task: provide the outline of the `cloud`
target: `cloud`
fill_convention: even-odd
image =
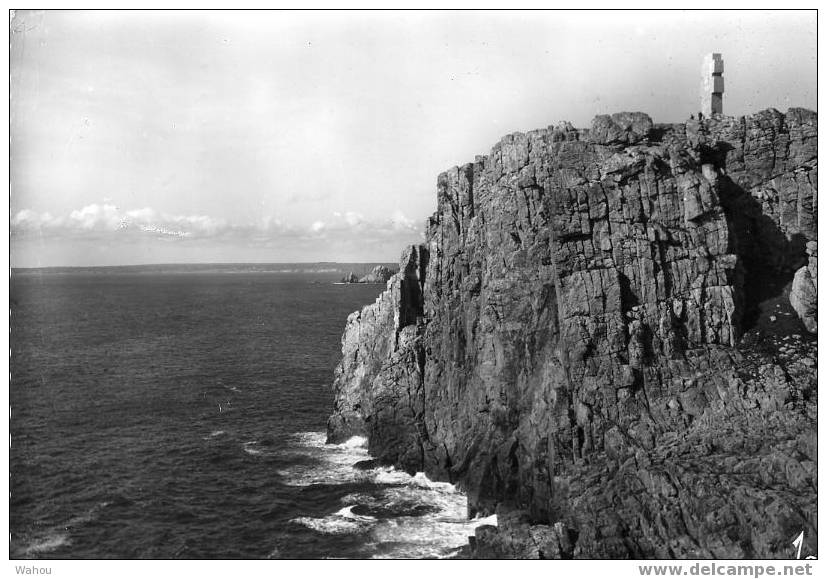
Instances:
[[[146,208],[123,211],[116,206],[108,203],[99,204],[93,203],[72,211],[67,216],[55,217],[48,212],[38,213],[29,209],[21,210],[10,219],[12,237],[94,238],[114,235],[147,234],[159,236],[188,237],[196,235],[214,235],[228,228],[226,221],[201,215],[177,216],[157,212],[151,208]]]
[[[79,210],[72,211],[69,216],[69,220],[70,226],[76,226],[82,230],[115,230],[120,226],[121,222],[117,207],[113,205],[107,204],[100,205],[96,204],[91,204]]]
[[[391,215],[391,221],[395,227],[401,230],[417,230],[418,226],[414,220],[407,218],[401,211],[397,210]]]
[[[338,212],[334,212],[333,215],[336,218],[344,221],[348,226],[353,227],[357,227],[364,222],[364,217],[361,213],[350,211],[348,211],[343,214]]]
[[[394,242],[398,239],[401,244],[415,241],[421,234],[416,222],[397,210],[387,219],[369,219],[357,211],[335,212],[315,220],[307,226],[294,225],[272,216],[265,216],[254,223],[231,223],[222,218],[205,215],[173,215],[158,211],[150,207],[122,210],[114,204],[104,202],[89,204],[64,216],[54,216],[48,212],[40,213],[26,208],[10,217],[12,239],[44,238],[71,240],[84,239],[128,241],[132,239],[150,238],[187,241],[202,240],[223,241],[258,246],[269,246],[280,241],[339,244]]]
[[[356,211],[344,211],[337,213],[317,213],[308,223],[288,223],[276,216],[266,215],[244,223],[233,223],[222,217],[196,214],[186,215],[168,214],[149,207],[122,209],[111,203],[89,204],[61,215],[25,209],[10,215],[11,255],[13,267],[100,265],[120,265],[138,263],[232,262],[375,261],[394,261],[406,246],[423,240],[421,220],[411,219],[397,210],[385,218],[369,218]]]
[[[341,233],[349,232],[366,234],[383,232],[387,233],[394,232],[398,233],[411,232],[417,232],[421,229],[414,220],[407,217],[397,209],[388,219],[367,219],[360,213],[352,211],[340,212],[333,212],[331,223],[326,223],[326,230],[330,232]]]
[[[27,231],[39,229],[56,227],[62,225],[62,220],[56,219],[49,213],[38,213],[27,209],[20,211],[11,219],[10,224],[12,231],[16,230],[21,231]]]

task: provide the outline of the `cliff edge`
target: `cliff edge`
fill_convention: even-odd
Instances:
[[[349,316],[334,382],[335,408],[327,429],[330,443],[358,434],[368,436],[370,453],[381,462],[457,484],[468,493],[469,515],[498,513],[499,527],[479,527],[472,551],[478,557],[615,558],[793,557],[792,540],[804,530],[806,554],[816,550],[816,455],[815,294],[817,155],[817,113],[801,109],[769,110],[745,117],[721,117],[672,125],[655,125],[643,112],[597,116],[588,130],[566,124],[504,137],[488,155],[438,176],[438,208],[427,224],[426,243],[406,249],[397,272],[375,303]]]

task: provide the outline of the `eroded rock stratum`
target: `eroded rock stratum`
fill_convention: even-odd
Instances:
[[[343,340],[343,358],[335,373],[335,411],[329,422],[329,440],[338,441],[355,434],[367,435],[371,452],[379,461],[460,485],[469,495],[469,515],[499,513],[499,527],[480,527],[472,553],[481,557],[791,557],[791,541],[804,530],[806,553],[816,550],[816,415],[815,338],[790,308],[789,293],[797,270],[793,302],[812,315],[815,307],[815,244],[816,238],[817,114],[793,108],[785,114],[772,110],[741,118],[723,117],[674,125],[656,125],[642,112],[597,117],[588,131],[565,124],[503,138],[488,155],[438,176],[438,210],[429,220],[424,244],[406,249],[398,272],[375,303],[349,316]]]

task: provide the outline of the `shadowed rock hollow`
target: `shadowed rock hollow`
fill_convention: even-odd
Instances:
[[[472,552],[477,557],[733,557],[791,557],[791,541],[804,530],[806,553],[816,551],[816,390],[814,321],[817,161],[817,115],[809,110],[791,109],[785,115],[772,109],[742,118],[722,117],[673,125],[656,125],[642,112],[596,117],[588,131],[566,124],[504,137],[487,156],[438,176],[438,206],[427,227],[425,244],[405,249],[399,269],[375,303],[348,317],[335,383],[335,410],[327,427],[331,443],[358,434],[368,436],[370,453],[381,462],[457,484],[469,494],[469,515],[498,513],[499,527],[479,527]],[[790,300],[807,325],[796,318]]]

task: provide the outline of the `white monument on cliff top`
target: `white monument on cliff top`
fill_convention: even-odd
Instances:
[[[701,112],[706,118],[710,117],[714,114],[723,114],[722,97],[724,90],[723,71],[724,63],[720,53],[711,53],[704,57],[702,68],[701,97]]]

